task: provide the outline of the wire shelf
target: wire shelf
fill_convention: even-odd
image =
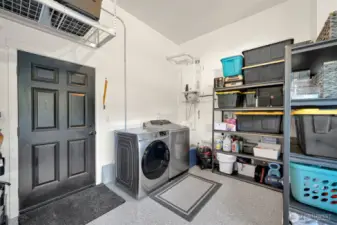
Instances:
[[[102,46],[114,37],[115,37],[115,27],[110,28],[102,25],[98,22],[91,19],[53,0],[0,0],[0,16],[7,19],[53,34],[90,47],[97,48]],[[113,18],[113,23],[115,26],[116,15]]]

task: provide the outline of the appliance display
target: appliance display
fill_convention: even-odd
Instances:
[[[169,169],[168,169],[170,161],[169,140],[169,131],[156,131],[140,128],[134,128],[127,130],[115,131],[116,170],[116,184],[132,196],[137,199],[147,196],[149,193],[169,180]]]
[[[165,130],[169,131],[169,146],[171,157],[169,165],[169,178],[171,179],[183,173],[189,169],[189,149],[190,141],[189,128],[181,125],[175,124],[167,120],[150,120],[152,121],[145,122],[142,126],[146,128],[160,131],[161,130]]]

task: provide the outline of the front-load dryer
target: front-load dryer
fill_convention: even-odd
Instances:
[[[149,130],[141,128],[134,128],[134,129],[115,131],[115,138],[116,174],[116,184],[135,198],[139,199],[143,197],[160,186],[169,181],[169,172],[168,168],[170,160],[169,141],[169,132],[165,131]]]
[[[189,128],[181,125],[175,124],[167,120],[152,120],[144,123],[143,126],[144,128],[158,130],[168,130],[170,138],[169,139],[169,146],[171,157],[169,167],[169,178],[171,179],[185,172],[189,169],[189,158],[190,136],[190,132]]]

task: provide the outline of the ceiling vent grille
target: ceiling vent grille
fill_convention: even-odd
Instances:
[[[21,24],[27,25],[46,32],[95,48],[101,47],[115,36],[115,24],[116,16],[112,17],[113,23],[112,21],[113,27],[110,28],[102,25],[98,22],[91,19],[53,0],[0,0],[0,16],[7,19],[12,20]],[[114,5],[115,9],[116,5]]]

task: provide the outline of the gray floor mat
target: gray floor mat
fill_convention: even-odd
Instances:
[[[113,192],[104,185],[100,185],[85,190],[69,196],[37,209],[20,215],[19,220],[20,225],[68,225],[84,225],[99,217],[124,203],[125,200]]]
[[[191,222],[194,218],[221,186],[221,184],[201,177],[196,176],[192,174],[187,174],[163,186],[157,190],[151,193],[150,197],[155,201],[190,222]]]

